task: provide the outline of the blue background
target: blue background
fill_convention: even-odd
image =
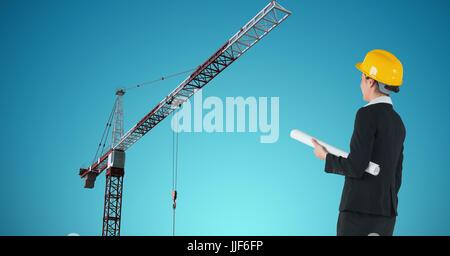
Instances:
[[[450,235],[450,177],[448,152],[450,120],[447,100],[450,92],[448,78],[450,34],[449,1],[370,0],[322,1],[315,0],[279,2],[293,12],[292,16],[221,74],[203,90],[203,96],[234,97],[280,97],[280,138],[276,144],[259,144],[259,133],[185,133],[180,135],[177,226],[177,235],[334,235],[343,177],[323,173],[324,163],[313,156],[311,149],[290,139],[288,133],[294,127],[314,134],[323,140],[347,150],[356,110],[364,104],[359,87],[360,73],[353,67],[371,49],[379,48],[391,51],[403,62],[405,73],[404,85],[400,94],[393,96],[394,105],[407,127],[403,184],[401,189],[396,235]],[[100,235],[103,210],[104,175],[99,176],[94,190],[84,190],[77,169],[90,163],[113,102],[115,87],[133,84],[197,66],[207,58],[265,5],[267,1],[89,1],[85,0],[45,1],[0,0],[0,86],[1,132],[0,235],[64,235],[74,232],[84,235]],[[171,235],[172,133],[166,119],[128,151],[124,189],[122,235]],[[124,96],[125,130],[129,129],[184,78],[180,77],[130,92]]]

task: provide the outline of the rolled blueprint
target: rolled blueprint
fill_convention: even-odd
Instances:
[[[301,131],[295,129],[291,131],[290,136],[292,138],[309,146],[314,148],[314,146],[312,142],[313,137]],[[325,147],[329,153],[346,158],[348,157],[348,153],[344,151],[327,144],[317,139],[316,139],[318,143]],[[372,175],[376,176],[378,175],[380,171],[380,167],[377,163],[369,162],[369,164],[366,170],[364,171]]]

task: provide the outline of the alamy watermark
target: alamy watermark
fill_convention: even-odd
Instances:
[[[254,133],[258,132],[261,134],[260,139],[260,143],[274,143],[278,141],[279,135],[279,97],[270,97],[270,103],[268,97],[226,97],[225,102],[220,98],[212,96],[203,99],[202,90],[193,95],[193,104],[190,99],[184,103],[178,113],[172,116],[171,125],[173,131],[178,132],[205,132],[209,133],[218,132],[237,133],[249,132]]]

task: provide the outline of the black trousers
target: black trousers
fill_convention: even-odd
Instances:
[[[388,236],[392,236],[394,229],[396,220],[396,216],[390,217],[383,216],[377,215],[373,215],[354,212],[344,211],[340,212],[337,224],[337,236],[366,236],[371,235]]]

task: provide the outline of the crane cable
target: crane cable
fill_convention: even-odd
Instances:
[[[157,79],[144,82],[143,82],[139,84],[133,85],[125,88],[126,91],[132,90],[134,89],[143,87],[143,86],[159,82],[165,80],[182,75],[195,70],[197,68],[193,68],[180,72],[175,73],[165,76],[163,76]]]
[[[175,127],[172,127],[172,152],[173,156],[172,167],[172,196],[173,208],[172,231],[172,235],[175,236],[175,231],[176,209],[176,202],[178,193],[177,190],[178,168],[178,149],[179,141],[178,120],[178,112],[176,112],[175,115]]]
[[[114,103],[112,110],[107,121],[106,126],[103,132],[101,139],[99,143],[95,154],[92,162],[95,162],[97,159],[98,154],[101,147],[101,151],[100,155],[102,155],[103,154],[111,127],[115,112],[117,100]]]

